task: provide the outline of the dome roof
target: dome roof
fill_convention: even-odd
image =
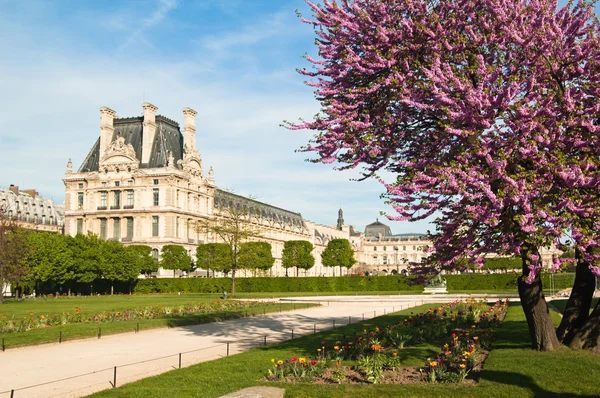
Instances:
[[[365,227],[365,237],[370,237],[391,236],[392,234],[390,227],[385,224],[381,223],[377,218],[376,221],[370,224]]]

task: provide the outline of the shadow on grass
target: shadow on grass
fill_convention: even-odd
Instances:
[[[490,370],[492,371],[485,371],[481,378],[485,380],[502,384],[517,386],[530,391],[533,397],[538,398],[552,397],[561,398],[592,397],[598,397],[598,395],[593,394],[587,395],[568,393],[561,393],[544,389],[537,384],[532,377],[515,372],[497,371]]]

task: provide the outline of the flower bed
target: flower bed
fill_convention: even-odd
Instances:
[[[293,357],[289,359],[272,359],[272,366],[267,375],[267,380],[302,381],[310,381],[314,383],[375,383],[462,382],[469,378],[481,367],[490,347],[493,333],[492,329],[498,326],[504,318],[509,303],[499,301],[490,307],[485,300],[480,301],[469,299],[442,305],[420,314],[410,316],[400,322],[380,328],[376,327],[372,330],[365,329],[362,334],[346,341],[322,341],[312,358]],[[441,349],[436,358],[427,358],[422,367],[404,366],[399,353],[406,347],[440,343]]]
[[[176,306],[164,306],[156,305],[151,307],[133,308],[122,311],[110,311],[89,315],[84,315],[81,308],[75,307],[73,312],[64,313],[52,316],[30,312],[28,316],[17,319],[13,318],[8,319],[4,314],[0,320],[0,333],[23,332],[34,329],[77,323],[102,323],[135,320],[152,319],[195,314],[203,314],[216,312],[241,310],[266,304],[262,302],[241,301],[233,300],[222,300],[218,298],[210,301]]]

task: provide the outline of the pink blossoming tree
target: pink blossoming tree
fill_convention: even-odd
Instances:
[[[311,129],[318,133],[305,150],[318,153],[317,162],[342,164],[341,168],[361,167],[365,178],[374,177],[381,168],[393,172],[397,179],[385,182],[388,199],[398,213],[390,219],[413,221],[435,216],[436,232],[431,235],[434,244],[425,269],[455,269],[466,258],[481,264],[487,252],[522,257],[519,291],[534,349],[553,350],[562,343],[599,350],[600,305],[588,317],[593,291],[590,284],[600,272],[593,262],[597,260],[597,232],[600,226],[600,151],[597,122],[600,117],[600,59],[599,26],[589,2],[570,3],[560,9],[553,0],[342,0],[337,2],[325,1],[323,5],[310,4],[315,20],[302,20],[315,26],[320,59],[307,58],[314,68],[300,70],[309,80],[323,109],[313,120],[288,125],[292,129]],[[577,277],[563,322],[556,333],[547,307],[539,275],[541,267],[540,249],[555,244],[568,233],[577,247]],[[562,265],[558,258],[552,265],[555,270]]]

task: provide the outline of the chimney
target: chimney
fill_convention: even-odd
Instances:
[[[39,196],[39,194],[36,190],[32,189],[25,189],[27,190],[23,190],[23,192],[29,195],[33,198],[35,198]]]
[[[9,187],[9,190],[16,195],[20,194],[19,193],[19,187],[14,185],[15,184],[11,184]]]
[[[195,120],[197,112],[188,107],[183,108],[184,120],[184,127],[183,131],[184,139],[184,148],[188,151],[196,151],[196,133]]]
[[[156,113],[158,109],[157,107],[147,102],[142,105],[144,111],[143,122],[142,152],[141,164],[148,164],[149,162],[156,131]]]
[[[100,136],[100,154],[99,158],[101,159],[112,140],[114,129],[113,122],[116,112],[108,107],[101,107],[100,110],[101,117]]]

